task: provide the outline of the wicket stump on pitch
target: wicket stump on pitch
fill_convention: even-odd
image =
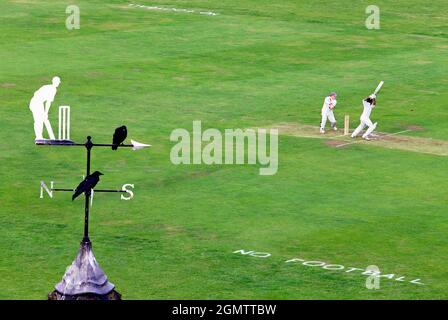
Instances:
[[[58,136],[58,140],[70,140],[70,106],[60,106],[59,109],[59,117]]]
[[[344,122],[344,135],[349,135],[349,115],[345,115]]]

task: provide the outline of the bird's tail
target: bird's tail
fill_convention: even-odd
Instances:
[[[112,150],[117,150],[118,146],[118,144],[114,144],[112,147]]]

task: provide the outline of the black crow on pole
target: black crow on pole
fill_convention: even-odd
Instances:
[[[118,146],[124,142],[127,136],[127,130],[126,126],[123,125],[123,126],[116,128],[114,133],[113,135],[112,150],[117,150]]]
[[[104,174],[98,171],[96,171],[86,177],[77,187],[75,190],[75,192],[72,196],[72,201],[80,195],[80,194],[85,193],[89,195],[90,195],[91,189],[93,189],[99,181],[99,176]]]

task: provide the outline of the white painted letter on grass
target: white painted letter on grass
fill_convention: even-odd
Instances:
[[[239,250],[237,250],[232,253],[239,253],[243,255],[249,255],[255,257],[262,258],[266,258],[271,256],[271,254],[270,253],[262,252],[257,252],[252,250],[250,251],[246,251],[243,249]]]

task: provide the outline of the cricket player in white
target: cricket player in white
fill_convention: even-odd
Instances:
[[[33,97],[30,102],[29,107],[33,114],[34,122],[34,128],[36,140],[43,140],[43,129],[44,123],[47,130],[51,140],[56,140],[50,123],[48,119],[48,114],[51,104],[54,100],[55,96],[57,92],[57,88],[61,81],[59,77],[55,76],[52,80],[52,84],[45,85],[40,88],[35,92]]]
[[[322,109],[322,119],[320,129],[320,133],[323,134],[325,133],[325,126],[328,118],[331,124],[331,127],[336,131],[337,129],[336,124],[336,120],[333,111],[337,103],[336,96],[337,98],[337,96],[336,92],[332,92],[325,98],[324,103]]]
[[[377,126],[377,122],[373,123],[370,119],[370,117],[372,110],[376,105],[376,96],[377,95],[373,94],[366,98],[362,101],[364,108],[363,112],[360,118],[361,123],[360,124],[355,130],[350,137],[354,138],[367,126],[368,128],[364,134],[363,134],[362,138],[366,140],[370,140],[369,135],[375,130]]]

